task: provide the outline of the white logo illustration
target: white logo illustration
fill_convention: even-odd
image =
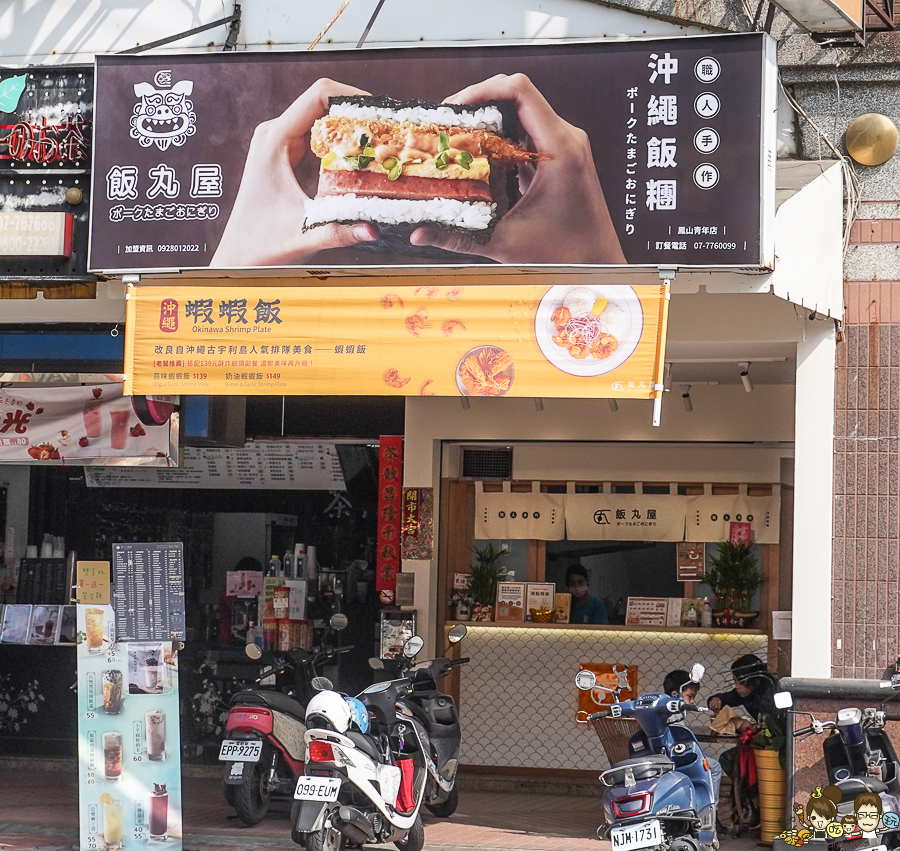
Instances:
[[[196,133],[196,116],[193,109],[193,104],[188,98],[193,88],[193,82],[188,80],[172,83],[171,70],[163,70],[154,75],[154,84],[143,82],[134,85],[134,91],[141,101],[136,104],[130,121],[131,127],[130,136],[139,140],[141,147],[149,147],[155,144],[162,152],[171,145],[182,146],[189,136]]]

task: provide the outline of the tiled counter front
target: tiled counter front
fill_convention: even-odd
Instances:
[[[594,770],[609,767],[597,735],[589,725],[576,725],[577,693],[573,680],[581,662],[638,665],[638,689],[643,692],[660,690],[666,673],[677,668],[687,669],[698,660],[707,666],[707,675],[701,688],[701,702],[711,694],[731,688],[730,663],[741,654],[754,653],[766,659],[767,637],[761,634],[695,630],[690,632],[638,630],[619,627],[556,628],[527,625],[511,626],[470,624],[461,651],[472,660],[461,671],[460,710],[463,733],[461,759],[463,765]]]

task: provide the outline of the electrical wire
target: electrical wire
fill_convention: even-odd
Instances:
[[[851,228],[858,217],[862,201],[860,179],[850,158],[842,153],[829,137],[816,123],[788,90],[784,83],[781,73],[779,72],[778,78],[781,91],[787,102],[796,113],[808,122],[811,127],[816,131],[821,160],[821,146],[823,142],[829,148],[840,163],[844,180],[846,194],[845,209],[845,216],[842,245],[842,251],[845,256],[849,248]]]

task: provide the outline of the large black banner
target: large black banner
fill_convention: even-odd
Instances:
[[[96,70],[95,159],[90,266],[97,271],[265,267],[397,267],[447,265],[573,266],[660,265],[755,268],[771,262],[771,235],[763,225],[774,209],[770,126],[773,78],[771,40],[762,33],[641,41],[484,47],[401,48],[335,52],[98,57]]]

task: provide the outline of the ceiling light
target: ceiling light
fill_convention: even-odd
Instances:
[[[684,408],[686,412],[692,412],[693,408],[692,401],[690,394],[690,386],[686,386],[685,391],[682,395],[682,399]]]
[[[617,402],[615,398],[610,398],[606,401],[608,401],[609,407],[612,412],[618,411],[619,407]]]
[[[753,384],[749,372],[750,362],[742,362],[738,364],[741,368],[740,377],[746,392],[752,392],[753,388]]]

